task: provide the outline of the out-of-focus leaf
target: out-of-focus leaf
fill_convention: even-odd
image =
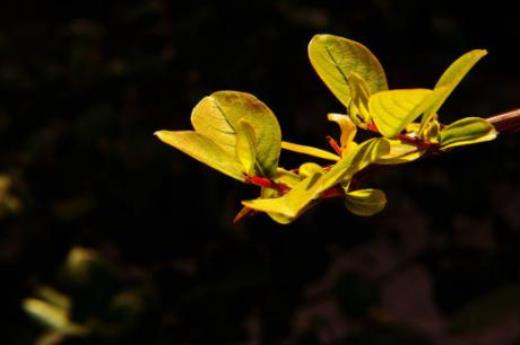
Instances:
[[[331,113],[327,115],[328,121],[336,122],[340,128],[341,133],[340,140],[342,150],[346,148],[354,139],[357,132],[357,128],[349,116],[341,114]]]
[[[236,151],[237,129],[241,121],[245,121],[252,127],[254,134],[254,144],[256,155],[256,164],[260,168],[257,174],[273,175],[277,168],[281,142],[281,131],[275,116],[269,108],[254,96],[246,93],[234,91],[220,91],[206,97],[197,104],[193,110],[191,120],[195,132],[191,131],[161,131],[155,132],[159,139],[217,170],[240,181],[244,181],[241,165],[236,158]]]
[[[387,202],[385,194],[383,191],[376,189],[359,189],[361,190],[350,191],[346,193],[345,205],[349,211],[356,215],[361,216],[371,216],[380,212],[383,210]]]
[[[387,83],[384,71],[380,63],[370,50],[360,43],[342,37],[325,34],[321,34],[313,37],[308,46],[308,52],[311,63],[319,76],[336,97],[342,102],[345,107],[350,107],[352,96],[350,91],[349,80],[351,74],[355,73],[366,82],[370,94],[387,89]]]
[[[49,303],[39,299],[33,298],[28,298],[23,300],[22,304],[25,311],[34,318],[45,325],[54,329],[63,329],[69,326],[69,319],[68,310],[59,306]]]
[[[383,91],[370,96],[369,107],[371,115],[380,133],[384,136],[390,138],[394,137],[400,133],[407,125],[414,121],[417,117],[423,113],[428,104],[427,97],[432,94],[432,90],[422,89],[403,89],[395,90]]]
[[[457,121],[449,125],[442,130],[440,134],[440,150],[446,150],[454,147],[468,145],[488,141],[495,139],[497,135],[496,129],[488,122],[482,118],[474,117],[468,117]]]
[[[320,149],[311,146],[303,145],[292,143],[286,141],[282,141],[281,146],[283,149],[294,152],[311,156],[327,160],[337,161],[340,157],[333,153]]]

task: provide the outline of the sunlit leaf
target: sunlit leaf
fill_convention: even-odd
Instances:
[[[283,149],[294,152],[311,156],[327,160],[335,161],[339,160],[340,157],[333,153],[320,149],[310,146],[297,144],[285,141],[282,141],[281,146]]]
[[[320,192],[321,192],[335,185],[344,179],[350,179],[354,174],[363,169],[370,164],[378,160],[382,156],[388,153],[390,149],[390,146],[387,140],[383,138],[373,138],[364,142],[351,150],[347,150],[343,157],[325,174],[321,180]]]
[[[380,63],[370,50],[358,42],[334,35],[323,34],[314,36],[309,45],[308,52],[311,63],[319,76],[336,97],[342,102],[345,107],[349,107],[352,98],[349,85],[349,75],[355,73],[366,82],[370,94],[387,89],[387,83],[384,71]]]
[[[292,188],[297,184],[303,179],[303,177],[291,171],[289,171],[279,167],[277,170],[276,174],[271,177],[272,180],[277,183],[285,185],[291,188]]]
[[[286,194],[277,198],[263,198],[247,201],[243,201],[242,204],[247,207],[264,212],[272,213],[283,216],[286,219],[292,221],[300,214],[301,214],[311,201],[315,199],[319,195],[318,190],[320,186],[318,182],[321,176],[319,173],[305,178],[290,191]]]
[[[380,212],[383,210],[387,202],[386,197],[383,191],[376,189],[359,189],[361,190],[350,191],[346,193],[345,204],[348,210],[354,214],[360,216],[371,216]]]
[[[457,121],[449,125],[442,130],[440,134],[440,150],[446,150],[454,147],[468,145],[492,140],[496,138],[497,132],[495,128],[488,122],[483,119],[476,117],[468,117]]]
[[[340,140],[342,150],[346,148],[354,139],[357,132],[357,127],[352,121],[350,117],[342,114],[331,113],[327,115],[329,121],[335,122],[339,125],[341,133]]]
[[[425,108],[428,104],[425,101],[426,97],[432,94],[432,90],[422,89],[402,89],[398,90],[383,91],[375,94],[370,97],[369,106],[370,112],[380,133],[386,137],[392,138],[398,134],[409,124],[424,112]]]
[[[191,119],[195,131],[209,138],[231,155],[234,155],[235,146],[236,128],[241,120],[246,121],[253,127],[256,141],[255,145],[258,163],[264,172],[270,177],[276,170],[280,151],[281,131],[276,117],[266,105],[251,94],[234,91],[219,91],[205,98],[194,108]]]
[[[421,122],[423,124],[429,120],[429,118],[435,114],[457,86],[478,61],[487,54],[487,50],[477,49],[464,54],[451,64],[442,75],[436,84],[434,89],[437,95],[436,99],[432,101],[431,105],[427,110]]]
[[[305,177],[308,176],[316,174],[322,174],[323,172],[323,167],[315,163],[311,162],[308,162],[301,165],[300,166],[298,170],[299,174]]]
[[[425,150],[419,150],[415,145],[408,143],[395,139],[389,139],[390,149],[388,153],[378,158],[375,163],[384,165],[388,165],[401,164],[413,161],[419,158],[424,154]]]
[[[156,133],[160,140],[176,148],[203,163],[231,177],[240,181],[244,181],[245,177],[241,165],[235,157],[235,154],[231,155],[207,137],[193,131],[169,131],[163,130]]]
[[[252,127],[248,122],[244,121],[240,121],[236,129],[236,155],[239,162],[241,163],[243,171],[248,175],[255,175],[256,154],[254,133],[254,129]]]
[[[240,181],[244,181],[242,165],[238,160],[236,154],[237,129],[241,121],[245,121],[253,128],[256,165],[258,169],[257,174],[263,174],[270,176],[276,172],[280,151],[281,131],[275,116],[267,106],[252,95],[246,93],[233,91],[220,91],[206,97],[197,104],[193,110],[191,117],[191,121],[195,131],[159,131],[155,134],[163,141],[217,170]]]

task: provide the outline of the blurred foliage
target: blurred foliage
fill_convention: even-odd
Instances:
[[[155,304],[151,299],[150,287],[123,279],[120,269],[105,261],[94,251],[79,247],[74,247],[69,253],[65,263],[59,271],[58,277],[59,285],[66,294],[47,286],[41,286],[36,289],[37,297],[27,298],[23,301],[23,306],[27,313],[40,322],[46,327],[47,331],[35,342],[40,345],[51,345],[66,344],[73,339],[79,339],[87,343],[106,344],[120,343],[125,339],[129,341],[148,309]]]
[[[488,48],[490,56],[445,105],[441,114],[447,123],[464,116],[485,116],[518,107],[520,73],[513,43],[520,41],[514,2],[472,3],[471,10],[454,2],[301,0],[263,1],[75,1],[71,2],[19,0],[2,2],[0,13],[0,173],[7,178],[6,189],[21,207],[0,216],[0,304],[2,308],[2,344],[32,344],[44,333],[53,331],[32,320],[20,305],[26,297],[50,304],[69,299],[71,307],[62,319],[85,328],[89,319],[96,320],[96,338],[52,335],[65,344],[307,344],[378,343],[387,339],[399,344],[512,344],[520,338],[515,313],[496,307],[499,318],[466,328],[462,334],[453,334],[449,327],[460,311],[502,289],[519,284],[520,234],[519,137],[502,135],[495,142],[416,163],[372,180],[394,200],[385,211],[369,220],[346,216],[343,204],[331,202],[284,229],[257,217],[234,227],[228,222],[237,211],[236,202],[253,194],[230,185],[228,180],[161,145],[152,135],[157,128],[183,128],[197,99],[219,89],[238,89],[253,93],[273,108],[285,133],[296,133],[287,140],[325,147],[324,135],[337,128],[320,120],[329,111],[342,108],[319,82],[305,56],[305,45],[317,31],[347,36],[370,46],[389,72],[388,80],[397,87],[432,84],[454,56],[475,48]],[[103,261],[93,283],[65,274],[73,248],[89,248],[81,260]],[[115,325],[113,334],[103,333],[105,325]],[[283,164],[292,165],[294,157],[286,155]],[[337,280],[344,274],[354,275],[354,279]],[[123,306],[137,309],[122,312]]]

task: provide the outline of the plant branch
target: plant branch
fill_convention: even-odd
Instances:
[[[515,132],[520,130],[520,109],[516,109],[511,111],[486,118],[487,121],[495,127],[498,132]]]

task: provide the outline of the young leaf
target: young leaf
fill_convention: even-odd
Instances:
[[[437,82],[434,89],[438,96],[431,104],[431,105],[426,111],[421,123],[425,124],[433,114],[437,113],[437,112],[445,101],[466,75],[481,58],[487,55],[487,51],[482,49],[475,49],[461,56],[448,67]],[[420,133],[423,129],[423,125],[421,127]]]
[[[192,125],[195,131],[209,138],[226,151],[232,156],[234,155],[236,140],[236,128],[241,120],[247,121],[254,129],[257,162],[265,173],[269,176],[275,173],[280,152],[281,131],[276,117],[266,105],[251,94],[234,91],[219,91],[203,99],[194,109],[191,118]]]
[[[243,205],[255,210],[279,215],[290,221],[296,219],[298,215],[302,213],[312,200],[313,200],[319,195],[318,190],[320,186],[318,182],[322,174],[315,174],[306,177],[291,190],[286,194],[280,197],[274,198],[261,198],[242,202]]]
[[[387,202],[385,194],[383,191],[376,189],[359,189],[361,190],[350,191],[346,193],[345,205],[349,211],[356,215],[361,216],[371,216],[380,212],[383,210]]]
[[[254,141],[254,131],[252,127],[249,123],[242,119],[239,123],[236,129],[237,136],[236,137],[236,155],[238,160],[242,165],[243,171],[248,175],[255,175],[256,151]]]
[[[356,173],[376,161],[389,152],[390,148],[389,142],[384,138],[372,138],[360,144],[352,149],[347,150],[339,162],[333,165],[331,169],[323,176],[320,182],[320,193],[335,185],[343,180],[349,180]]]
[[[369,94],[388,89],[385,73],[380,63],[370,50],[360,43],[342,37],[325,34],[314,36],[310,42],[308,48],[308,54],[312,65],[319,76],[336,97],[342,102],[345,107],[349,107],[352,98],[349,86],[350,73],[356,73],[367,83]]]
[[[217,170],[240,181],[245,181],[244,173],[249,173],[250,167],[242,168],[242,164],[237,158],[237,131],[241,121],[245,121],[251,127],[248,131],[254,135],[254,144],[256,173],[268,176],[272,175],[276,172],[281,146],[281,131],[275,116],[267,106],[255,97],[247,93],[232,91],[220,91],[202,99],[194,108],[191,117],[191,121],[195,131],[159,131],[155,133],[159,139]],[[242,150],[244,146],[243,141],[240,145]]]
[[[163,130],[155,133],[160,140],[176,148],[199,161],[222,173],[242,182],[245,181],[245,176],[242,170],[242,166],[236,159],[234,154],[230,156],[229,152],[225,151],[208,138],[200,134],[193,131],[169,131]]]
[[[481,142],[490,141],[496,138],[497,132],[495,128],[488,122],[483,119],[476,117],[468,117],[457,121],[449,125],[442,130],[440,134],[440,149],[445,150],[459,146],[469,145]]]
[[[347,150],[341,160],[337,163],[327,172],[323,174],[317,171],[313,174],[306,177],[290,191],[281,197],[269,199],[262,198],[248,201],[242,201],[243,205],[252,209],[282,216],[291,221],[295,219],[309,207],[314,200],[318,198],[320,194],[342,181],[348,180],[357,172],[361,170],[371,163],[375,161],[382,155],[386,154],[389,149],[389,145],[386,139],[382,138],[373,138],[351,149]]]
[[[376,164],[387,165],[392,165],[401,164],[413,161],[419,158],[424,154],[425,150],[420,150],[414,145],[409,143],[403,142],[400,140],[389,139],[390,149],[388,153],[382,156],[377,159]]]
[[[336,122],[340,128],[341,134],[340,138],[341,148],[343,150],[353,141],[357,132],[357,127],[352,121],[350,117],[342,114],[331,113],[327,115],[328,121]]]
[[[298,169],[298,171],[300,175],[305,177],[310,176],[316,174],[323,174],[323,167],[315,163],[311,162],[309,162],[302,164]]]
[[[403,89],[399,90],[382,91],[371,96],[369,102],[369,108],[373,119],[378,129],[383,136],[390,138],[394,137],[400,133],[405,127],[417,118],[420,114],[424,112],[425,108],[428,104],[427,97],[432,94],[432,90],[422,89]]]
[[[335,154],[330,152],[310,146],[297,144],[285,141],[281,141],[281,147],[286,150],[315,157],[327,160],[335,161],[339,160],[340,157]]]

